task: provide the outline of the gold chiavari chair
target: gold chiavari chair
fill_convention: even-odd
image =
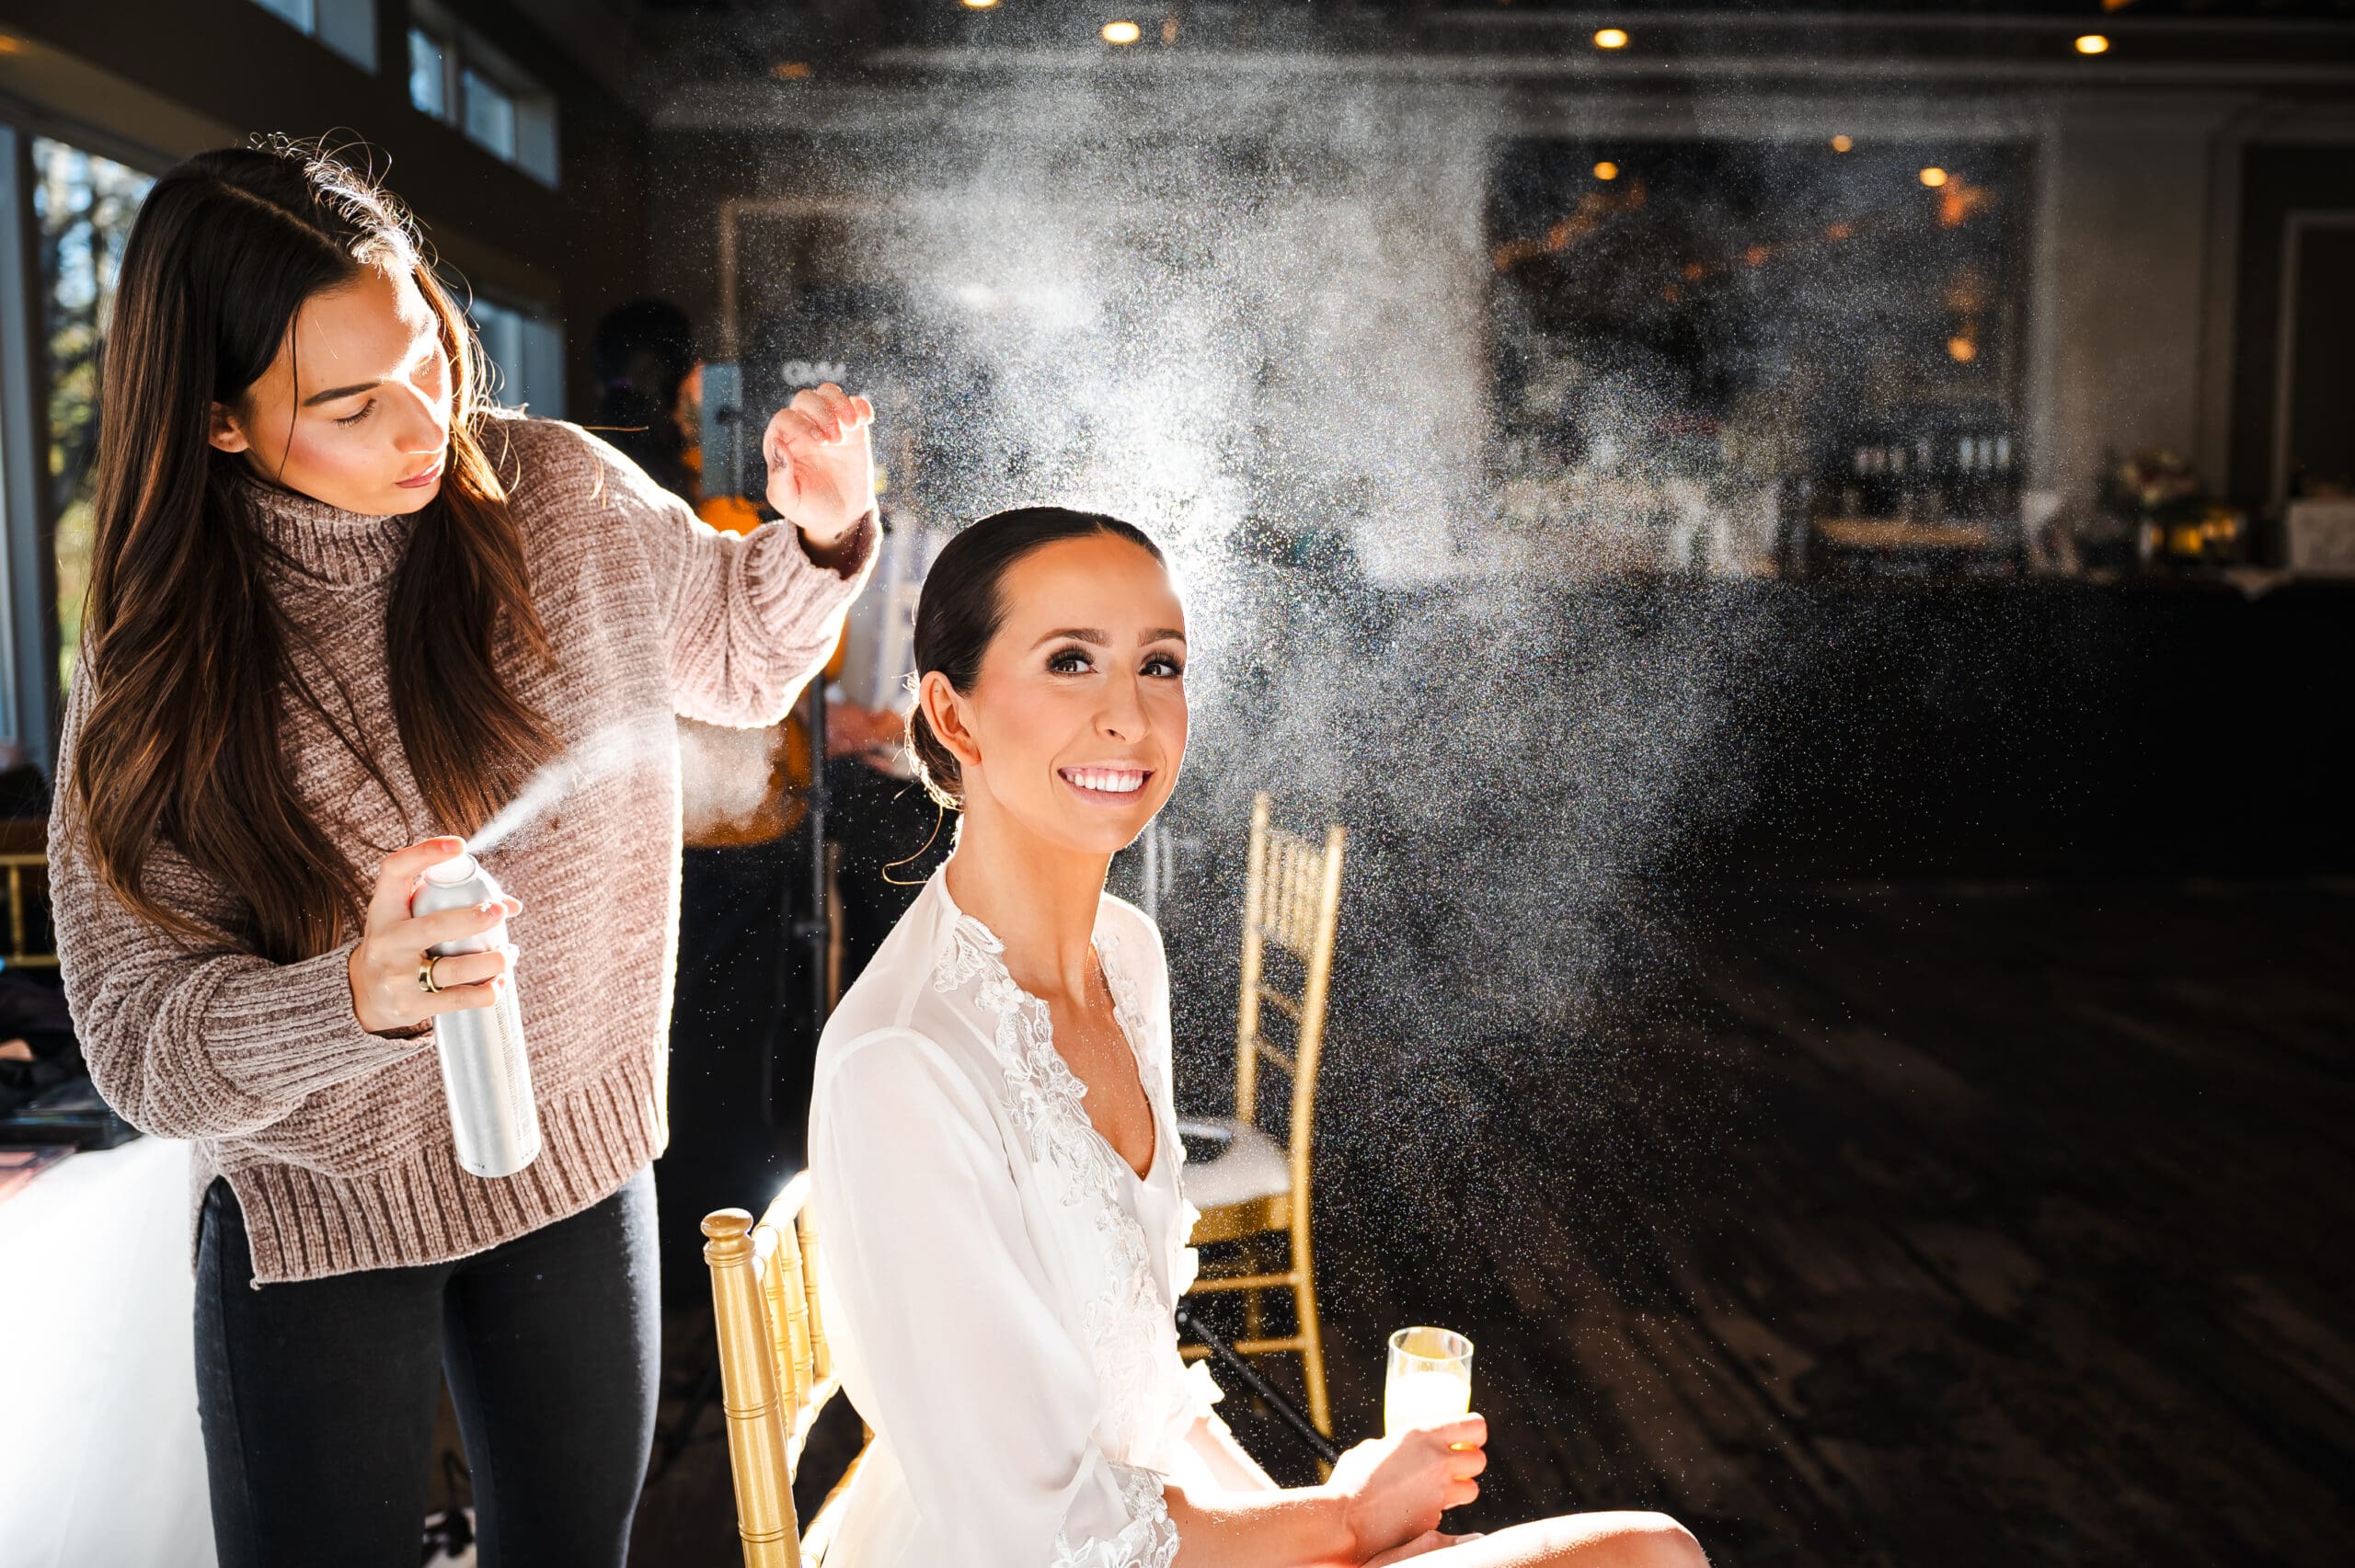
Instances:
[[[839,1391],[820,1311],[817,1276],[818,1242],[809,1207],[810,1179],[806,1171],[787,1184],[757,1223],[740,1207],[717,1210],[701,1221],[712,1278],[722,1393],[745,1568],[810,1568],[822,1562],[838,1515],[837,1504],[864,1458],[863,1451],[845,1470],[805,1532],[798,1528],[792,1486],[810,1432],[827,1402]]]
[[[1207,1273],[1189,1294],[1246,1292],[1246,1334],[1233,1348],[1246,1354],[1297,1353],[1302,1356],[1311,1420],[1327,1436],[1332,1433],[1313,1276],[1311,1179],[1315,1089],[1328,1000],[1346,829],[1330,825],[1321,844],[1269,826],[1270,798],[1264,791],[1255,796],[1250,828],[1238,1012],[1235,1115],[1228,1118],[1189,1118],[1180,1130],[1221,1146],[1219,1153],[1188,1167],[1186,1191],[1203,1215],[1191,1238],[1198,1246],[1239,1240],[1246,1243],[1243,1271]],[[1291,1080],[1288,1139],[1282,1146],[1258,1124],[1261,1062],[1281,1070]],[[1275,1338],[1262,1333],[1262,1292],[1289,1288],[1295,1306],[1295,1333]],[[1297,993],[1281,990],[1268,979],[1269,946],[1298,961],[1303,981]],[[1260,1267],[1256,1240],[1275,1233],[1288,1238],[1289,1256],[1281,1270]],[[1291,1021],[1290,1051],[1262,1032],[1263,1006]]]
[[[52,942],[44,949],[35,947],[30,918],[35,901],[46,909],[48,856],[42,852],[0,853],[0,872],[5,872],[8,926],[7,949],[4,958],[8,968],[55,967],[59,964]]]

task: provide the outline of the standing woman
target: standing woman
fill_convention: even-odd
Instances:
[[[222,1564],[416,1562],[440,1380],[446,1371],[465,1439],[487,1564],[621,1564],[651,1434],[659,1355],[650,1160],[660,1151],[679,849],[679,772],[669,714],[740,726],[774,723],[831,647],[874,553],[867,404],[830,387],[801,395],[767,429],[771,500],[787,520],[741,538],[712,532],[610,448],[572,426],[487,409],[474,342],[395,200],[322,149],[278,144],[197,155],[153,188],[128,244],[107,353],[91,597],[61,750],[50,853],[63,973],[83,1048],[107,1101],[145,1131],[194,1140],[198,1386]],[[490,1004],[517,978],[544,1148],[519,1174],[483,1180],[459,1168],[432,1043],[436,1016]],[[618,722],[667,741],[593,777],[487,856],[507,902],[412,919],[410,893],[546,761]],[[425,962],[424,948],[511,918],[522,948]]]

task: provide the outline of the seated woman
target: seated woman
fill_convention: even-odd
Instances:
[[[1185,613],[1157,546],[1136,527],[1109,518],[1042,507],[979,521],[948,544],[925,583],[914,630],[921,686],[910,738],[930,788],[962,818],[956,847],[834,1013],[819,1051],[810,1136],[823,1310],[844,1384],[876,1440],[850,1491],[829,1568],[1128,1568],[1388,1563],[1427,1555],[1435,1568],[1550,1564],[1690,1565],[1704,1562],[1690,1535],[1656,1514],[1589,1513],[1465,1539],[1437,1533],[1442,1511],[1476,1496],[1486,1425],[1476,1414],[1356,1446],[1320,1487],[1278,1490],[1210,1413],[1216,1391],[1180,1361],[1172,1305],[1194,1276],[1173,1105],[1166,975],[1157,931],[1138,910],[1102,891],[1109,864],[1169,798],[1187,745]]]

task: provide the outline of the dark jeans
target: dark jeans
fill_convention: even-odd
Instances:
[[[471,1470],[482,1568],[623,1564],[653,1433],[659,1357],[653,1174],[645,1170],[595,1207],[473,1256],[442,1265],[372,1270],[254,1288],[242,1211],[225,1181],[213,1181],[203,1200],[194,1319],[198,1388],[220,1568],[331,1562],[351,1568],[414,1568],[419,1560],[441,1380],[446,1373]]]

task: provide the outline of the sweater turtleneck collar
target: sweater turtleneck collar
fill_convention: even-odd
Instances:
[[[401,562],[412,531],[415,514],[366,515],[347,511],[247,474],[239,476],[239,488],[256,525],[295,575],[338,587],[362,587],[387,578]]]

